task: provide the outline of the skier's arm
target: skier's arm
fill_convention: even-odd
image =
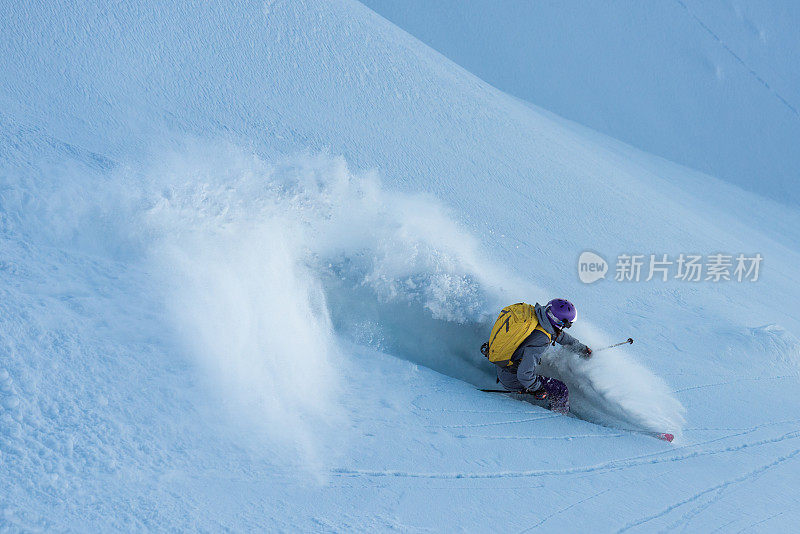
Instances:
[[[592,353],[591,349],[566,332],[562,331],[560,335],[557,337],[556,342],[567,347],[574,352],[588,358]]]

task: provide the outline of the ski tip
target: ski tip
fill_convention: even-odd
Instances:
[[[671,443],[674,439],[674,435],[669,433],[661,433],[656,436],[660,439]]]

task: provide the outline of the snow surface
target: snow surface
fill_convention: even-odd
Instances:
[[[800,518],[795,498],[800,431],[797,251],[797,211],[637,150],[497,91],[354,1],[265,3],[124,3],[101,7],[68,2],[0,6],[0,280],[0,488],[0,524],[9,531],[208,530],[523,530],[786,529]],[[548,363],[571,387],[579,420],[475,389],[493,385],[492,369],[477,350],[500,306],[519,300],[542,301],[568,295],[582,311],[574,334],[594,347],[633,335],[635,345],[584,361],[562,352]],[[758,283],[579,283],[575,260],[586,248],[604,253],[759,252],[766,258]],[[672,431],[680,436],[672,446],[635,430]]]
[[[482,0],[362,0],[368,6],[468,70],[502,90],[647,151],[703,171],[779,201],[800,206],[800,152],[796,148],[800,139],[800,36],[795,25],[800,15],[800,3],[790,0],[751,2],[736,0],[668,0],[657,2],[622,0],[611,2]]]

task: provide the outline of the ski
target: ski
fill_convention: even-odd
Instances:
[[[662,441],[671,443],[674,439],[674,435],[670,433],[653,432],[649,431],[630,429],[621,429],[621,430],[653,437]]]
[[[653,432],[641,430],[629,429],[622,429],[631,432],[650,436],[657,439],[671,443],[674,439],[674,434],[663,432]],[[500,389],[480,389],[481,392],[497,393],[513,395],[525,395],[533,397],[531,393],[527,392],[519,392]],[[541,406],[541,404],[536,402],[531,401],[539,399],[532,399],[530,400],[526,399],[527,402]],[[577,418],[576,416],[570,413],[565,415]],[[548,409],[545,405],[541,407]]]

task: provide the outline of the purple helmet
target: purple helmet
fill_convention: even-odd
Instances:
[[[547,303],[545,310],[546,315],[553,327],[559,329],[570,328],[577,317],[577,312],[575,306],[569,301],[565,299],[553,299]]]

